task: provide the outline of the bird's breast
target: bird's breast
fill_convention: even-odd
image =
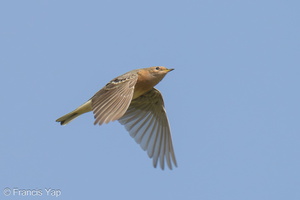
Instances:
[[[145,76],[145,75],[143,76],[139,76],[139,77],[136,83],[134,90],[133,99],[137,98],[145,93],[149,91],[158,83],[155,79],[150,76]]]
[[[143,85],[139,84],[136,84],[134,89],[133,98],[133,99],[137,98],[150,90],[154,87],[154,86],[147,84],[149,85],[145,85],[141,84]]]

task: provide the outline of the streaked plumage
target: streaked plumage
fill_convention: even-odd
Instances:
[[[117,120],[124,126],[137,143],[141,146],[143,150],[147,151],[148,156],[153,159],[153,164],[156,168],[158,161],[163,170],[165,161],[170,169],[172,169],[172,162],[176,167],[177,164],[174,152],[169,124],[165,110],[162,95],[157,89],[153,88],[156,84],[160,82],[168,72],[174,70],[163,67],[152,67],[141,69],[133,70],[122,75],[112,80],[100,90],[88,101],[70,113],[67,114],[56,120],[57,122],[61,122],[61,125],[65,125],[80,115],[86,112],[93,111],[95,119],[94,125],[95,124],[103,125],[102,124]]]

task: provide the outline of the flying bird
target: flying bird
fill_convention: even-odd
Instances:
[[[57,119],[56,122],[60,122],[62,126],[67,124],[77,117],[87,112],[93,111],[95,120],[94,124],[102,125],[102,124],[117,120],[122,124],[143,150],[147,151],[148,156],[153,159],[153,165],[156,169],[159,160],[161,169],[164,169],[165,163],[166,162],[169,168],[172,169],[172,164],[177,167],[177,164],[174,152],[169,124],[164,106],[163,98],[159,90],[154,88],[165,76],[166,74],[175,69],[167,69],[166,67],[158,66],[153,67],[138,69],[130,71],[113,79],[108,83],[92,97],[86,102],[71,112]]]

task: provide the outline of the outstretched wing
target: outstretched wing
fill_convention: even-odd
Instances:
[[[101,124],[116,120],[123,116],[130,104],[133,96],[134,89],[138,76],[134,71],[131,71],[114,79],[111,81],[91,98],[92,102],[92,109],[94,114],[95,120],[94,124]]]
[[[149,157],[153,159],[153,163],[154,167],[156,167],[159,159],[161,169],[165,169],[164,168],[165,159],[169,168],[172,169],[172,162],[177,168],[177,164],[172,143],[170,128],[167,117],[162,96],[160,92],[155,88],[137,98],[132,101],[128,109],[124,115],[118,120],[127,130],[130,134],[135,140],[142,148],[142,149],[147,151]]]

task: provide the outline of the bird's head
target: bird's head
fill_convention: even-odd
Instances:
[[[165,67],[161,66],[153,66],[155,67],[151,67],[150,66],[149,71],[151,75],[162,79],[167,73],[175,69],[169,69]]]

